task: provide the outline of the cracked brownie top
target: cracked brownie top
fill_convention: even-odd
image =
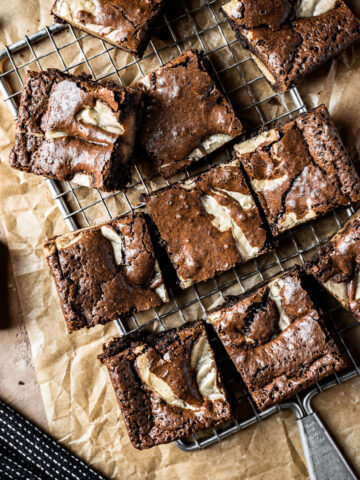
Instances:
[[[181,287],[185,288],[193,284],[213,277],[216,273],[230,269],[237,263],[246,261],[267,251],[267,237],[257,208],[246,184],[238,160],[215,167],[202,174],[144,197],[146,204],[163,240],[165,241],[167,250],[179,278]]]
[[[224,305],[208,313],[208,322],[212,324],[243,379],[258,408],[261,410],[290,397],[319,380],[344,367],[346,363],[335,344],[302,284],[301,277],[297,269],[293,269],[276,277],[268,283],[241,297],[231,297]]]
[[[63,73],[55,69],[39,72],[28,72],[22,92],[15,142],[10,155],[10,165],[18,169],[58,180],[67,180],[84,185],[99,188],[105,191],[111,191],[123,188],[130,179],[131,159],[136,132],[142,95],[141,90],[134,88],[121,88],[111,81],[103,84],[93,81],[86,75],[76,76]]]
[[[51,11],[57,21],[63,21],[79,28],[91,34],[99,37],[116,46],[137,56],[142,57],[150,38],[152,28],[163,12],[165,7],[165,0],[56,0]]]
[[[297,225],[326,213],[338,207],[360,200],[360,181],[325,106],[321,106],[301,115],[279,127],[267,131],[245,142],[235,145],[234,152],[244,166],[252,187],[258,197],[270,226],[272,233],[276,235]]]
[[[360,21],[347,6],[343,0],[322,0],[310,2],[302,0],[293,1],[279,0],[272,2],[264,0],[233,0],[222,7],[222,11],[227,18],[238,39],[243,46],[251,51],[257,64],[275,91],[285,91],[295,84],[299,79],[330,59],[339,54],[360,38]]]
[[[281,26],[284,22],[294,17],[297,6],[299,0],[232,0],[221,7],[223,12],[223,13],[237,25],[247,29],[262,26],[272,27],[273,28]]]
[[[359,321],[360,319],[360,280],[359,276],[360,266],[360,210],[358,210],[346,223],[343,227],[331,240],[320,246],[317,253],[307,266],[307,271],[315,277],[344,307],[352,312]]]
[[[88,228],[53,238],[44,243],[44,252],[55,280],[63,311],[69,332],[85,327],[90,327],[127,316],[134,312],[143,311],[160,305],[169,300],[159,266],[155,256],[145,217],[142,213],[119,218],[95,227]]]
[[[136,448],[142,449],[173,441],[204,429],[221,424],[231,419],[231,411],[217,369],[213,352],[209,343],[203,322],[195,322],[160,334],[148,340],[139,336],[130,340],[115,339],[104,347],[104,353],[98,357],[107,366],[131,441]]]
[[[166,178],[171,177],[194,161],[215,150],[223,145],[242,132],[242,126],[228,102],[218,89],[207,71],[202,57],[197,51],[189,50],[163,67],[147,75],[141,82],[146,91],[147,105],[145,110],[143,127],[140,134],[140,139],[147,155],[153,162],[157,171]]]

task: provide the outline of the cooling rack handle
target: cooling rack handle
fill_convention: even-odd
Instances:
[[[351,468],[333,440],[322,422],[316,413],[312,412],[306,416],[297,419],[301,440],[308,469],[311,480],[357,480],[358,478]]]

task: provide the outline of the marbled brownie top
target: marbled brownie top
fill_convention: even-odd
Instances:
[[[55,69],[39,72],[28,72],[22,93],[15,142],[10,157],[11,166],[29,172],[59,180],[67,180],[108,191],[123,188],[130,178],[131,159],[138,121],[142,95],[141,90],[133,88],[122,88],[111,82],[103,84],[93,81],[86,75],[76,76],[63,73]]]
[[[167,251],[176,270],[182,288],[186,288],[194,283],[211,278],[218,272],[228,270],[237,263],[246,261],[267,251],[267,237],[257,208],[244,179],[239,163],[236,161],[215,167],[202,174],[158,191],[145,197],[146,204],[163,240],[166,244]]]
[[[209,343],[204,323],[200,321],[161,333],[149,340],[139,335],[134,335],[129,338],[117,338],[104,347],[104,353],[98,357],[107,366],[124,419],[130,439],[135,447],[143,449],[182,438],[196,432],[225,422],[231,418],[231,409],[226,397],[217,369],[213,352]]]
[[[144,311],[168,301],[168,297],[159,266],[155,256],[144,214],[135,214],[115,219],[105,224],[84,229],[48,240],[44,245],[44,251],[55,280],[63,311],[69,332],[85,327],[89,327],[127,316],[134,312]]]
[[[214,82],[208,73],[201,55],[197,51],[189,50],[163,67],[147,75],[141,82],[146,91],[147,105],[145,112],[144,124],[140,136],[141,141],[146,153],[153,162],[158,172],[167,179],[205,155],[218,148],[242,132],[242,126],[228,102],[216,87]]]
[[[357,211],[334,237],[324,244],[320,246],[317,253],[308,265],[307,271],[323,284],[329,292],[335,296],[344,307],[348,309],[360,320],[360,280],[359,276],[360,264],[360,211]]]
[[[222,7],[222,11],[227,18],[240,43],[252,53],[255,61],[275,91],[286,91],[301,78],[327,61],[338,55],[360,38],[360,20],[353,13],[343,0],[298,1],[278,0],[273,1],[265,0],[233,0]]]
[[[97,36],[114,45],[139,57],[143,55],[149,41],[152,28],[157,21],[164,10],[165,4],[165,0],[56,0],[52,8],[52,13],[57,21],[63,21],[71,24],[93,35]]]
[[[258,197],[274,236],[284,231],[292,228],[299,224],[315,218],[336,208],[360,200],[360,180],[325,106],[322,105],[289,121],[281,126],[262,133],[258,136],[234,146],[235,154],[244,166],[253,189]]]
[[[324,326],[320,316],[303,286],[297,269],[293,269],[276,277],[268,283],[240,297],[232,297],[227,303],[208,313],[208,322],[212,324],[243,379],[256,404],[260,410],[291,397],[303,389],[341,368],[346,364],[337,347]]]

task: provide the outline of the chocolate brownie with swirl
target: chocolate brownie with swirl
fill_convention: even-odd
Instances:
[[[99,359],[107,367],[131,442],[138,449],[148,448],[186,437],[200,430],[223,424],[232,418],[231,408],[217,368],[215,357],[208,338],[204,322],[198,321],[151,336],[132,334],[116,338],[106,345]]]
[[[160,18],[165,9],[166,1],[160,0],[56,0],[51,11],[57,21],[61,23],[68,23],[90,34],[100,38],[113,45],[138,57],[142,57],[150,39],[153,28]]]
[[[268,251],[269,245],[258,209],[246,183],[238,160],[211,168],[203,173],[145,196],[144,199],[151,216],[158,229],[180,281],[180,287],[185,289],[195,283],[212,278],[218,273],[228,270],[239,263],[243,263]]]
[[[315,219],[337,208],[360,201],[360,180],[326,107],[321,106],[299,115],[281,125],[263,132],[256,136],[234,146],[235,155],[242,162],[252,187],[263,209],[273,235],[275,236],[302,223]]]
[[[360,20],[343,0],[325,0],[321,1],[293,0],[232,0],[221,7],[222,12],[228,20],[230,25],[241,45],[250,50],[254,60],[274,90],[280,92],[286,91],[293,86],[302,78],[329,60],[340,54],[360,38]]]
[[[307,293],[300,270],[295,268],[278,275],[267,282],[239,297],[230,297],[224,304],[209,312],[208,321],[214,328],[245,383],[259,410],[263,410],[294,395],[309,386],[346,366],[347,362],[327,330],[324,320]]]
[[[87,75],[76,76],[64,73],[55,68],[40,72],[29,71],[26,77],[21,98],[15,141],[10,156],[10,165],[18,169],[57,180],[66,180],[83,185],[98,188],[104,191],[114,191],[124,188],[130,179],[130,172],[134,143],[141,112],[142,90],[131,87],[123,89],[111,81],[103,84],[91,80]]]
[[[159,174],[166,178],[171,177],[205,156],[218,149],[242,133],[243,128],[233,109],[225,97],[217,87],[208,70],[208,66],[202,54],[196,50],[188,50],[162,67],[146,75],[139,83],[145,90],[145,106],[144,121],[139,136],[146,155],[150,160]]]
[[[358,210],[345,224],[334,237],[319,247],[318,251],[307,266],[307,271],[312,275],[339,301],[341,305],[352,313],[359,322],[360,320],[360,278],[359,274],[360,270],[360,210]]]
[[[128,316],[133,313],[147,310],[161,305],[169,300],[158,261],[155,255],[145,215],[139,213],[116,218],[106,223],[73,232],[52,238],[45,242],[43,249],[56,285],[69,333],[84,327],[90,327]]]

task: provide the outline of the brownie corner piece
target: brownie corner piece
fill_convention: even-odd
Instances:
[[[67,327],[70,333],[84,327],[88,328],[121,318],[125,318],[131,314],[159,306],[169,300],[159,265],[155,256],[144,214],[131,214],[124,217],[119,217],[109,222],[52,238],[43,244],[43,249],[56,285]]]
[[[39,72],[28,71],[22,91],[15,141],[10,156],[10,166],[31,173],[62,181],[69,181],[105,191],[113,191],[124,188],[130,179],[130,170],[132,163],[132,156],[136,133],[140,118],[140,110],[143,95],[142,90],[134,87],[122,88],[113,82],[99,83],[92,80],[86,75],[76,76],[64,73],[55,68]]]
[[[141,341],[141,337],[127,341],[115,339],[106,347],[100,361],[107,367],[132,445],[141,450],[180,439],[202,430],[225,423],[232,418],[231,408],[225,393],[203,322],[200,321],[161,333],[151,338]]]
[[[133,0],[125,2],[122,0],[114,0],[110,1],[104,0],[91,1],[65,0],[56,0],[52,7],[51,12],[57,22],[67,23],[108,42],[117,47],[134,55],[140,59],[143,55],[149,42],[153,28],[160,18],[165,9],[166,4],[166,0]]]
[[[342,306],[353,314],[358,321],[360,321],[360,279],[359,275],[360,269],[360,210],[357,210],[336,234],[329,240],[320,246],[317,252],[307,265],[307,273],[315,277],[320,284],[333,296],[335,297]]]
[[[150,73],[140,82],[146,91],[147,104],[145,108],[144,123],[140,133],[140,140],[147,155],[154,165],[158,173],[165,178],[169,178],[199,159],[212,152],[242,133],[242,126],[229,103],[216,86],[214,81],[209,74],[203,55],[196,50],[188,50],[162,67]]]
[[[269,245],[259,212],[245,181],[238,160],[223,164],[196,176],[180,182],[146,196],[144,200],[164,242],[168,253],[180,281],[181,288],[186,288],[195,283],[209,279],[220,273],[269,251]]]
[[[256,0],[233,0],[223,6],[222,10],[241,45],[249,49],[256,63],[274,90],[280,92],[284,92],[296,84],[298,80],[331,59],[338,55],[360,38],[360,20],[352,11],[343,0],[339,0],[327,2],[307,2],[280,0],[273,2],[265,0],[260,2]]]
[[[292,269],[275,277],[268,282],[240,297],[232,297],[228,302],[209,313],[207,321],[212,325],[240,374],[259,410],[264,409],[289,398],[327,376],[347,366],[347,362],[329,333],[322,317],[315,307],[303,285],[301,270]]]
[[[322,105],[307,112],[301,114],[279,126],[263,132],[252,138],[234,146],[235,155],[243,165],[254,192],[258,198],[274,237],[300,224],[309,221],[340,207],[360,201],[360,183],[358,175],[325,106]]]

